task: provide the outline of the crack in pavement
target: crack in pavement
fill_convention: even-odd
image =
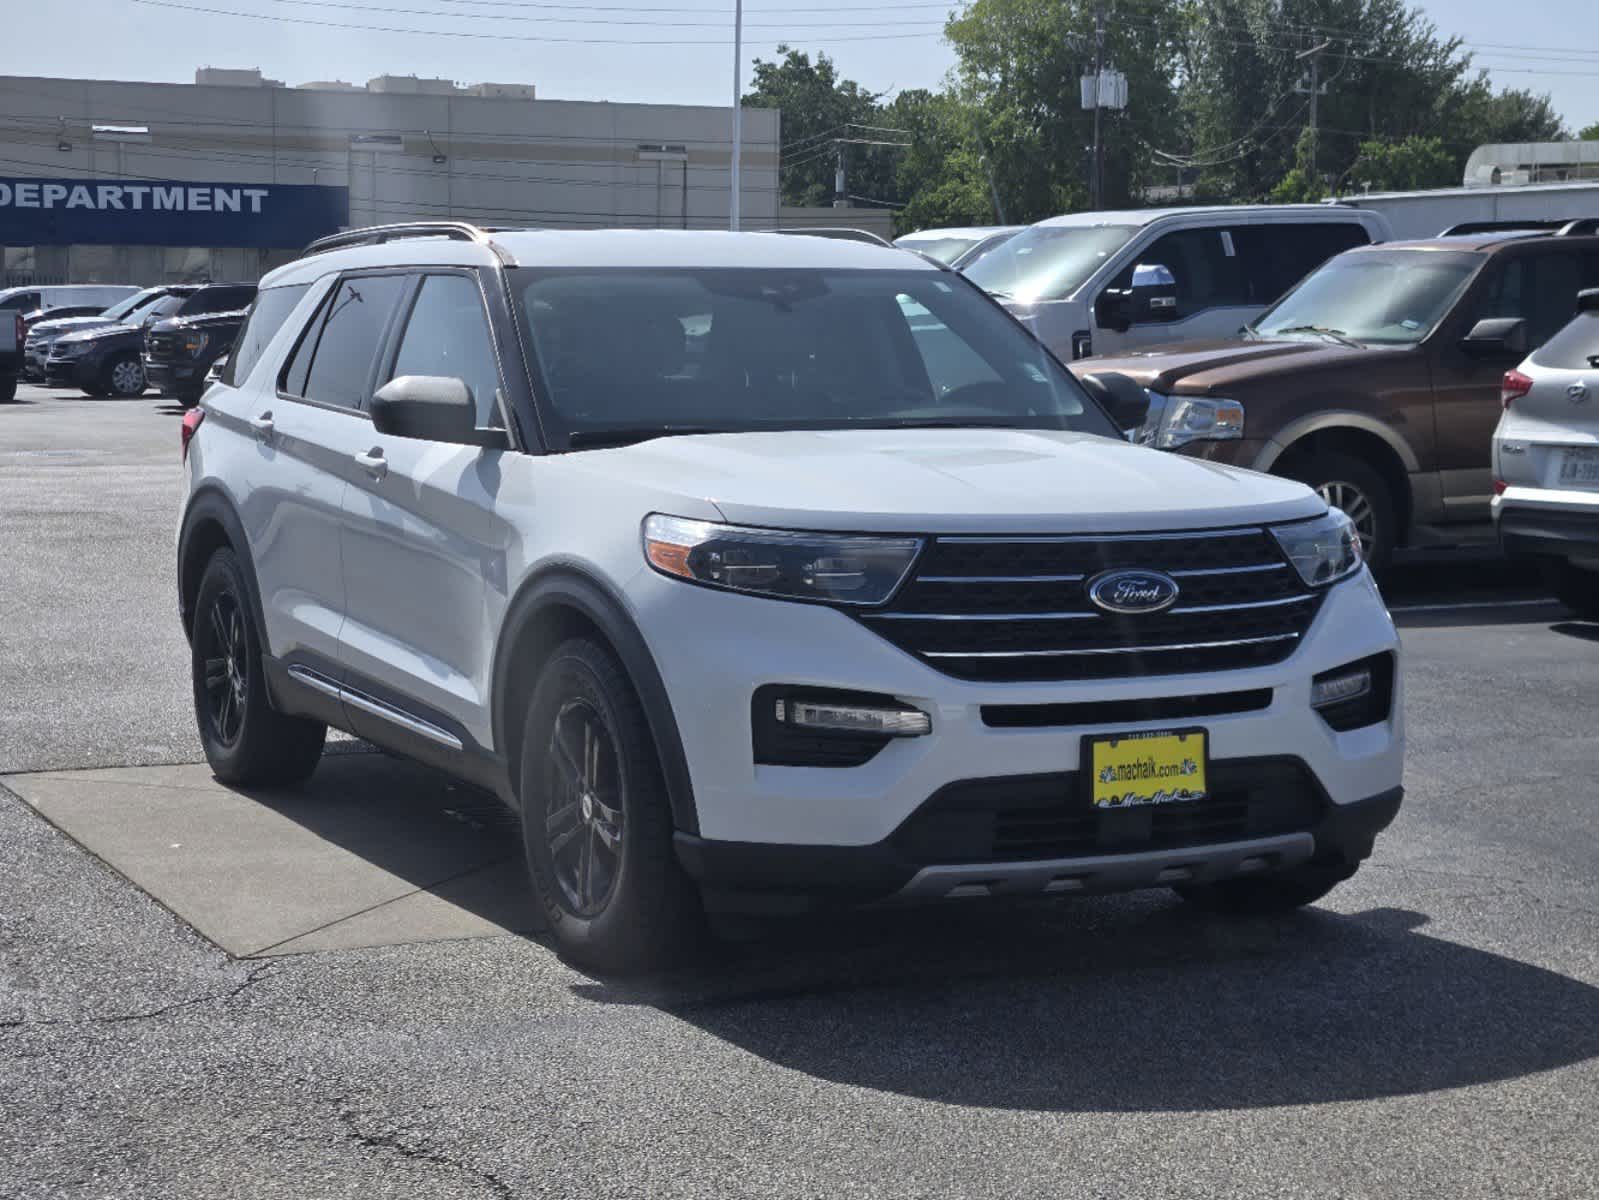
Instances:
[[[491,1189],[495,1195],[509,1198],[515,1195],[511,1187],[491,1171],[450,1157],[438,1151],[404,1141],[393,1133],[368,1133],[358,1126],[354,1112],[341,1104],[338,1111],[338,1119],[347,1131],[346,1137],[364,1147],[377,1150],[390,1150],[405,1158],[462,1172],[475,1177]]]
[[[183,999],[156,1008],[121,1014],[75,1018],[50,1018],[31,1020],[25,1018],[0,1020],[0,1030],[51,1026],[112,1024],[154,1019],[174,1011],[212,1002],[225,1002],[241,994],[262,978],[271,973],[279,964],[275,961],[252,967],[243,981],[226,990]]]

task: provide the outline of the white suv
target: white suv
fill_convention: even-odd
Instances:
[[[417,225],[337,235],[267,277],[223,379],[185,423],[187,490],[177,565],[200,733],[217,777],[238,784],[289,783],[311,773],[331,724],[489,789],[520,811],[530,871],[559,947],[585,964],[626,969],[669,959],[707,911],[777,912],[805,906],[1169,887],[1220,910],[1267,911],[1310,903],[1353,872],[1399,807],[1403,741],[1396,635],[1347,520],[1300,484],[1131,446],[1067,372],[976,286],[920,257],[857,242],[704,232],[486,232],[464,225]]]

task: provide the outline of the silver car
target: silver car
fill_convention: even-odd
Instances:
[[[1494,488],[1493,513],[1502,547],[1509,555],[1536,556],[1545,564],[1558,597],[1581,616],[1599,618],[1599,288],[1580,292],[1576,317],[1517,368],[1505,374],[1502,386],[1503,413],[1493,439]]]

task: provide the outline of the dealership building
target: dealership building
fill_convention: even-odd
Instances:
[[[3,283],[108,282],[141,284],[201,279],[250,281],[291,257],[311,239],[344,227],[409,220],[464,220],[491,226],[726,228],[731,184],[730,108],[536,99],[532,85],[483,83],[463,86],[446,80],[384,75],[361,85],[334,81],[288,86],[251,71],[204,69],[192,85],[0,76],[0,240]],[[744,110],[740,205],[748,229],[822,219],[779,208],[780,115],[774,110]]]

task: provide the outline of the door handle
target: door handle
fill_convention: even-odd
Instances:
[[[270,410],[250,420],[249,424],[257,440],[263,443],[269,441],[273,435],[275,427]]]
[[[373,447],[370,451],[353,455],[355,461],[373,480],[381,480],[387,475],[388,465],[383,455],[381,447]]]

